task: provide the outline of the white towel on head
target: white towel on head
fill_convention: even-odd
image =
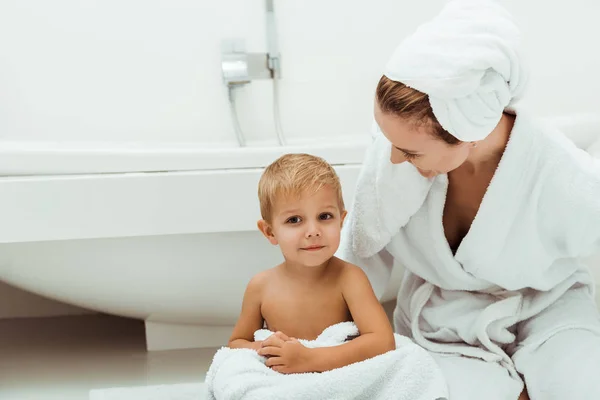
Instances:
[[[527,80],[527,74],[519,50],[520,32],[507,11],[493,0],[451,0],[434,19],[418,28],[415,33],[402,42],[394,52],[385,69],[384,75],[428,95],[433,112],[443,128],[462,141],[476,141],[484,139],[497,125],[505,108],[512,105],[523,94]]]

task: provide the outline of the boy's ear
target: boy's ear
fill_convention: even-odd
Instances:
[[[343,226],[343,224],[347,215],[347,211],[345,209],[341,214],[341,226]]]
[[[257,222],[257,226],[258,228],[269,241],[272,244],[277,246],[278,242],[273,233],[271,226],[264,220],[262,219]]]

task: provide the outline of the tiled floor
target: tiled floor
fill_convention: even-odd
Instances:
[[[125,386],[134,386],[203,381],[216,349],[202,349],[150,352],[145,351],[144,322],[103,315],[89,315],[72,317],[0,320],[0,400],[87,400],[89,389]]]

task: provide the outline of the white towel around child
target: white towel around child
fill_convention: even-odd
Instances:
[[[444,378],[434,359],[423,349],[405,337],[395,334],[396,349],[381,355],[336,369],[320,373],[281,374],[272,370],[265,365],[265,358],[250,349],[232,349],[224,347],[217,352],[210,367],[206,379],[209,400],[247,400],[284,399],[291,400],[338,399],[353,399],[444,400],[449,398]],[[358,330],[353,322],[345,322],[327,327],[315,341],[300,340],[306,347],[324,347],[342,345],[350,337],[358,335]],[[273,333],[263,329],[255,332],[255,340],[264,340]]]

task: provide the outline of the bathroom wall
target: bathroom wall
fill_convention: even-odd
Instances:
[[[245,38],[248,51],[257,52],[266,51],[264,0],[104,0],[3,0],[0,4],[0,138],[7,140],[125,141],[233,143],[234,136],[226,93],[220,77],[220,40],[229,37]],[[370,124],[373,89],[386,60],[396,44],[420,23],[435,14],[444,1],[374,0],[370,1],[314,0],[290,1],[275,0],[282,58],[281,105],[283,127],[289,139],[316,138],[365,133]],[[537,113],[550,114],[597,110],[593,98],[600,90],[600,52],[590,51],[600,29],[594,20],[600,11],[600,3],[590,0],[563,2],[501,0],[512,11],[523,28],[525,47],[533,73],[528,102]],[[271,82],[258,80],[239,92],[239,112],[242,126],[250,142],[275,141],[272,113]]]
[[[200,142],[208,145],[233,144],[235,140],[226,93],[220,77],[220,45],[223,38],[238,37],[245,39],[248,52],[266,51],[264,0],[52,0],[3,0],[0,4],[0,144],[4,141],[51,141]],[[281,100],[282,124],[287,137],[295,141],[365,133],[370,125],[373,90],[384,64],[396,44],[424,20],[434,15],[444,1],[369,0],[313,0],[291,1],[275,0],[282,61]],[[600,52],[592,51],[600,26],[595,21],[600,12],[600,3],[593,0],[561,2],[502,0],[513,13],[523,29],[524,45],[532,73],[527,103],[536,113],[547,115],[597,111],[596,95],[600,92]],[[275,142],[272,114],[272,87],[270,81],[258,81],[240,90],[238,99],[240,122],[250,143]],[[84,312],[0,284],[0,317],[52,315]]]

